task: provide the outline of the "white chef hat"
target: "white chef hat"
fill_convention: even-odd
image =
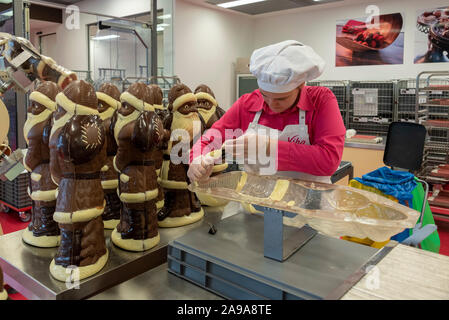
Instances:
[[[250,61],[250,71],[257,79],[259,88],[265,91],[276,93],[283,93],[293,90],[304,82],[312,80],[320,76],[324,69],[325,62],[312,48],[294,40],[288,40],[255,50],[252,55]]]

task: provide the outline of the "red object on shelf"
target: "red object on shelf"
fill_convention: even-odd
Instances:
[[[426,120],[424,124],[424,125],[438,127],[449,127],[449,120],[439,119],[436,119],[432,120]]]
[[[449,90],[449,85],[430,85],[430,86],[425,88],[425,89],[434,90]]]
[[[430,173],[431,176],[439,177],[447,179],[449,179],[449,171],[448,169],[436,168],[437,169],[433,169]]]
[[[342,31],[346,33],[357,34],[366,30],[366,24],[367,23],[354,20],[349,20],[343,27]]]
[[[449,208],[447,208],[436,206],[430,205],[430,210],[431,208],[432,213],[444,215],[447,215],[449,218]]]

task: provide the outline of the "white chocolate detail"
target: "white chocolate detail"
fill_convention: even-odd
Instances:
[[[117,188],[117,192],[121,201],[125,203],[141,203],[147,201],[153,200],[153,199],[157,198],[158,194],[158,189],[151,190],[144,193],[143,192],[137,193],[119,193],[119,191]]]
[[[60,265],[56,265],[54,258],[50,265],[50,272],[53,277],[58,280],[64,282],[68,280],[71,282],[84,279],[97,273],[104,267],[108,259],[109,252],[106,248],[106,253],[101,257],[100,257],[96,263],[88,266],[78,267],[76,271],[71,269],[72,273],[68,272],[69,269],[64,267]],[[75,276],[79,274],[79,279],[71,279],[71,277]]]
[[[64,224],[71,224],[79,222],[84,222],[92,220],[99,216],[104,212],[105,200],[102,207],[92,208],[81,210],[76,211],[72,213],[62,212],[56,211],[53,217],[54,221]]]
[[[103,220],[104,225],[104,229],[112,229],[116,228],[116,227],[120,221],[119,219],[112,219],[110,220]]]
[[[98,110],[85,106],[78,104],[75,103],[67,98],[63,92],[60,92],[56,97],[56,103],[63,108],[69,113],[73,115],[99,115],[99,114]]]
[[[35,173],[31,173],[31,175],[30,176],[33,181],[38,182],[41,180],[42,176],[41,174]]]
[[[45,202],[53,201],[57,199],[56,192],[56,190],[50,190],[42,191],[44,190],[40,190],[36,191],[33,191],[30,196],[32,200],[37,201],[47,201]]]
[[[113,165],[114,169],[117,173],[121,173],[120,172],[116,166],[116,156],[114,156],[113,159]]]
[[[135,108],[141,112],[146,111],[153,111],[154,113],[154,106],[145,102],[144,101],[139,99],[130,93],[126,91],[122,93],[120,97],[120,101],[123,103],[124,102],[128,103]]]
[[[187,182],[183,181],[182,181],[163,180],[162,179],[160,184],[163,188],[172,189],[187,189],[188,187],[188,186]]]
[[[60,236],[41,236],[37,237],[33,235],[32,231],[30,231],[27,226],[22,233],[22,238],[24,242],[28,244],[36,247],[49,248],[56,247],[60,245]]]
[[[8,294],[6,290],[2,288],[3,290],[4,291],[0,291],[0,301],[4,301],[8,299]],[[1,283],[0,285],[2,285]]]
[[[121,104],[120,101],[116,100],[110,96],[102,92],[96,92],[97,99],[102,101],[104,102],[114,110],[117,110]]]
[[[118,188],[118,179],[113,179],[111,180],[107,180],[101,181],[102,188],[106,190],[110,189],[114,189]]]
[[[114,137],[116,141],[117,144],[119,144],[118,137],[120,132],[123,128],[125,126],[131,122],[137,120],[137,119],[141,113],[140,111],[136,110],[135,109],[132,113],[127,116],[123,116],[122,114],[118,112],[117,115],[117,120],[114,129]],[[117,173],[118,172],[120,171],[116,169]]]
[[[242,172],[241,178],[240,179],[236,188],[236,192],[240,192],[243,188],[246,183],[247,178],[247,174],[246,172]]]
[[[127,175],[122,173],[121,175],[120,173],[120,181],[124,183],[128,183],[130,179],[131,178]]]
[[[29,99],[29,100],[34,101],[44,106],[52,112],[56,110],[56,102],[52,100],[48,97],[40,92],[36,91],[34,91],[30,94]]]
[[[270,196],[268,197],[272,200],[277,201],[281,201],[285,195],[289,186],[289,182],[288,180],[280,179],[278,180],[277,180],[274,188]]]
[[[227,169],[228,165],[227,163],[223,163],[225,164],[214,165],[212,170],[212,174],[213,173],[221,172]]]
[[[216,100],[213,96],[208,93],[204,92],[199,92],[195,94],[195,95],[197,99],[198,100],[202,99],[210,101],[214,106],[217,106],[218,104]]]
[[[207,124],[211,117],[215,114],[216,110],[216,107],[214,106],[210,109],[198,108],[199,113],[200,113],[204,120],[206,124]]]
[[[104,121],[112,117],[115,111],[116,110],[112,108],[108,108],[108,109],[103,112],[102,112],[99,114],[100,118]]]
[[[158,226],[162,228],[178,227],[194,223],[202,219],[204,215],[204,212],[202,207],[201,210],[197,212],[192,212],[190,215],[181,217],[167,217],[163,220],[162,221],[158,221]]]
[[[196,102],[197,100],[195,94],[191,93],[188,93],[184,94],[175,99],[175,100],[173,103],[173,108],[172,112],[176,112],[178,108],[189,102]]]
[[[28,145],[29,141],[28,136],[31,129],[36,125],[48,120],[51,115],[52,117],[52,111],[48,109],[44,109],[40,114],[34,115],[33,114],[28,112],[27,115],[27,119],[24,125],[23,130],[24,137],[27,143]]]
[[[156,203],[156,207],[158,211],[163,208],[165,203],[164,199],[161,200]]]
[[[105,165],[101,168],[101,172],[107,172],[109,169],[110,168],[106,165]]]
[[[122,239],[121,235],[115,227],[111,235],[111,239],[114,244],[119,247],[126,250],[138,252],[148,250],[156,246],[160,241],[160,237],[159,233],[155,237],[142,240],[126,239]]]
[[[67,113],[57,120],[54,121],[53,125],[51,130],[50,139],[52,139],[53,134],[59,129],[63,127],[69,120],[69,119],[74,115],[68,112]]]

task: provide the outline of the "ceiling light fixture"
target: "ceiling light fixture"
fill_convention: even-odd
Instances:
[[[90,38],[93,40],[107,40],[121,37],[118,35],[106,35],[104,36],[98,36]]]
[[[160,19],[170,19],[171,18],[171,14],[164,14],[166,15],[161,15],[156,18]]]
[[[238,1],[234,1],[218,4],[216,5],[219,6],[223,8],[228,8],[245,5],[248,4],[255,3],[263,1],[267,1],[265,0],[236,0]]]

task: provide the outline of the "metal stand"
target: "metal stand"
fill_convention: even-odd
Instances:
[[[284,239],[284,232],[283,217],[294,217],[296,214],[271,208],[254,205],[257,210],[264,212],[264,256],[281,262],[285,261],[312,238],[317,234],[317,231],[311,228],[307,225],[293,233],[288,238]]]

